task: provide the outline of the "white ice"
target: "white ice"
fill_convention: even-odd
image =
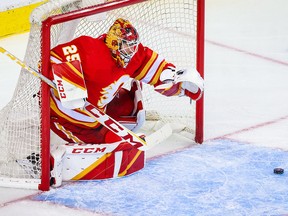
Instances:
[[[255,145],[288,150],[288,28],[288,15],[287,10],[288,4],[287,0],[241,0],[206,0],[205,88],[205,142],[220,138],[226,138]],[[69,216],[73,214],[83,216],[96,214],[42,202],[29,200],[27,196],[37,194],[39,191],[1,188],[0,193],[0,215],[54,215]],[[0,109],[11,99],[16,84],[20,69],[4,57],[0,57]],[[28,33],[0,39],[0,45],[17,54],[19,58],[24,58],[28,37]],[[184,145],[174,140],[170,143],[177,147]]]

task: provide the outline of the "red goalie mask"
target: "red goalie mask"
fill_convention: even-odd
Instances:
[[[128,64],[133,56],[137,52],[139,43],[139,38],[138,34],[136,30],[129,21],[125,20],[126,19],[118,18],[113,24],[110,28],[108,32],[106,37],[106,41],[105,41],[109,49],[111,50],[112,56],[117,62],[121,67],[125,68]]]

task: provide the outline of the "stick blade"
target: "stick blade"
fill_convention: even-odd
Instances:
[[[171,126],[168,122],[168,124],[166,124],[158,130],[155,132],[151,134],[146,137],[145,136],[145,140],[147,144],[147,145],[140,147],[139,149],[143,151],[146,151],[150,149],[159,144],[170,137],[172,135],[173,131]]]

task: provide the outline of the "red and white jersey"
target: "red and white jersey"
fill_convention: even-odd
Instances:
[[[80,60],[88,93],[88,101],[97,107],[104,111],[107,105],[115,96],[118,91],[130,78],[134,78],[140,81],[153,85],[157,85],[160,83],[159,78],[162,71],[172,64],[166,62],[165,59],[149,48],[139,44],[137,53],[135,54],[126,68],[119,67],[116,62],[112,57],[109,49],[104,42],[106,35],[103,35],[98,38],[94,38],[86,36],[82,36],[71,41],[57,46],[51,50],[51,63],[56,64],[74,60]],[[55,117],[59,120],[67,121],[84,128],[96,128],[99,126],[98,122],[88,116],[79,109],[71,110],[64,108],[61,104],[55,90],[51,90],[51,114],[52,118]],[[53,75],[51,71],[50,77],[53,81]]]

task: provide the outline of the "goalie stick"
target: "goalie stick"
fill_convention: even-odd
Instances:
[[[142,139],[134,133],[102,111],[100,110],[92,104],[87,101],[86,98],[82,98],[85,100],[85,104],[83,108],[84,112],[110,130],[114,133],[119,136],[124,140],[144,151],[149,149],[163,141],[169,137],[172,133],[172,129],[169,124],[164,126],[155,132],[145,138],[145,140]],[[36,77],[40,79],[51,87],[57,90],[56,84],[36,70],[32,68],[18,58],[14,55],[2,47],[0,47],[0,52],[6,56],[19,65],[27,71]]]

